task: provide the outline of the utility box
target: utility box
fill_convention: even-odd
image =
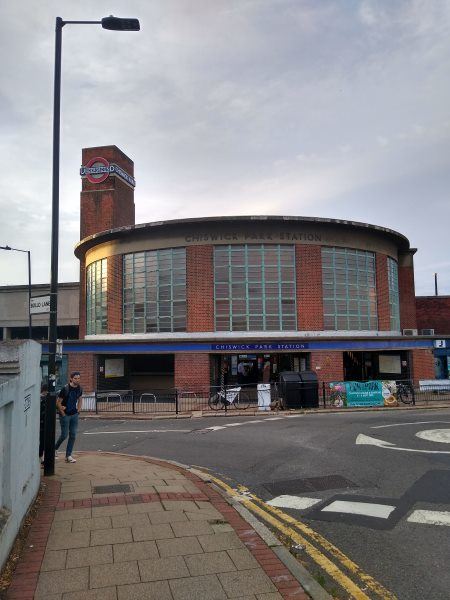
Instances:
[[[258,409],[258,410],[263,411],[269,411],[271,402],[271,389],[270,384],[267,383],[257,384]]]
[[[319,404],[319,392],[318,379],[317,375],[315,371],[302,371],[300,374],[302,381],[302,408],[318,408]]]
[[[287,409],[296,408],[302,408],[301,396],[302,392],[302,380],[299,372],[287,371],[279,373],[279,394],[281,402],[283,408]]]

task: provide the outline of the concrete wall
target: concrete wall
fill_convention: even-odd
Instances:
[[[23,519],[38,491],[40,482],[40,468],[38,455],[39,437],[40,387],[40,369],[41,345],[33,341],[9,341],[0,343],[0,570],[8,556]]]

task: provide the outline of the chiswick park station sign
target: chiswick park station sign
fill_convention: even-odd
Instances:
[[[135,187],[136,183],[134,178],[123,169],[116,164],[110,164],[104,157],[94,157],[84,166],[80,167],[80,173],[81,177],[86,177],[90,183],[98,184],[103,182],[111,175],[115,175],[121,178],[126,183],[132,187]]]

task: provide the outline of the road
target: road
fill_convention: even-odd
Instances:
[[[450,596],[450,409],[296,415],[288,416],[238,417],[140,421],[81,420],[76,446],[78,450],[114,451],[169,459],[205,468],[232,484],[242,484],[264,501],[281,507],[283,511],[320,533],[401,600],[447,600]]]

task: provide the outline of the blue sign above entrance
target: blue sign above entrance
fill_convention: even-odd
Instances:
[[[309,348],[309,343],[262,343],[256,344],[252,343],[250,344],[215,344],[211,346],[211,350],[222,351],[266,351],[273,350],[271,351],[290,350],[304,350]]]

